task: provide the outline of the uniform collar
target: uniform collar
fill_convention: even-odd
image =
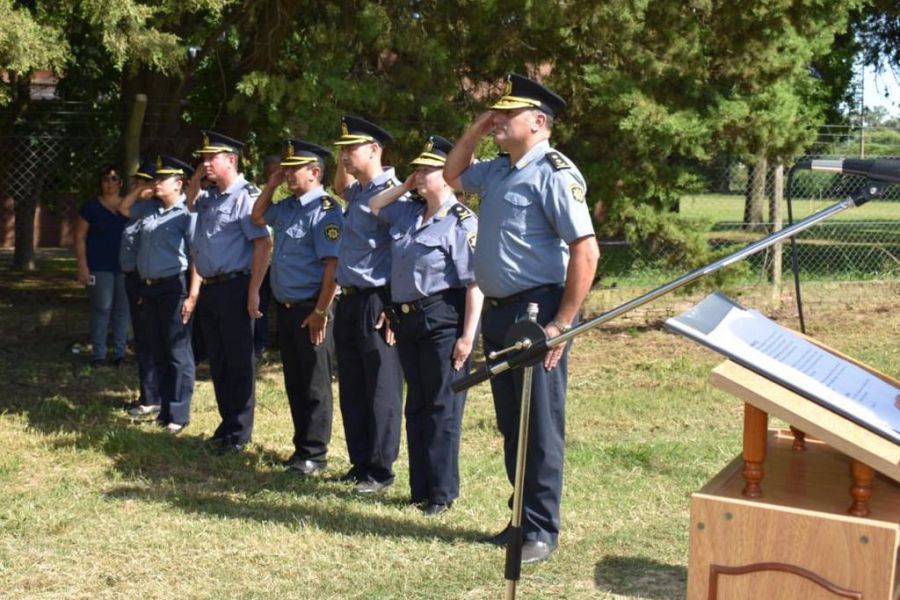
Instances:
[[[323,186],[319,185],[318,187],[306,193],[299,197],[294,197],[302,206],[306,206],[313,201],[327,194],[326,193]]]
[[[389,166],[385,166],[380,174],[375,177],[370,181],[369,186],[382,186],[388,181],[393,179],[395,175],[395,169]]]
[[[543,140],[536,144],[523,155],[513,167],[520,170],[536,159],[537,157],[547,153],[550,149],[549,140]]]
[[[167,208],[165,204],[161,199],[155,198],[159,204],[158,209],[162,214],[171,210],[181,209],[185,209],[185,204],[186,198],[185,194],[181,194],[176,201],[171,206]]]
[[[447,216],[450,209],[456,200],[455,195],[450,191],[443,201],[438,210],[433,216],[432,219],[433,221],[437,221],[441,220]]]
[[[226,196],[234,194],[245,186],[247,182],[242,173],[239,173],[234,181],[225,191],[221,193],[222,196]]]

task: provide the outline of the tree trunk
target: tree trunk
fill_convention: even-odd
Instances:
[[[782,207],[784,196],[784,164],[779,164],[774,168],[773,189],[770,197],[769,212],[769,219],[772,225],[772,231],[776,232],[781,230],[783,226]],[[782,242],[772,246],[771,255],[770,280],[772,284],[772,300],[773,308],[780,308],[781,303],[782,271],[782,259],[783,255]]]
[[[764,217],[763,213],[765,202],[767,159],[759,156],[756,161],[750,168],[750,173],[748,178],[743,219],[743,230],[748,231],[758,231],[764,229]]]

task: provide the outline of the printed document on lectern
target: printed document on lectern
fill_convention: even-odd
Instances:
[[[665,324],[668,329],[684,335],[724,355],[733,361],[770,379],[830,409],[900,445],[900,388],[824,349],[769,319],[757,311],[745,309],[723,294],[713,293],[684,314],[668,319]]]

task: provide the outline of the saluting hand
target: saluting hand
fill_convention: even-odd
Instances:
[[[495,127],[494,118],[496,111],[488,110],[477,117],[470,127],[473,132],[477,133],[480,138],[491,133]]]
[[[267,180],[267,186],[273,186],[277,187],[284,183],[285,179],[284,171],[282,168],[278,168],[271,173]]]

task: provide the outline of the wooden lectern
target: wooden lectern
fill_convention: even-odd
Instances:
[[[900,600],[900,447],[889,440],[733,362],[725,361],[711,373],[711,383],[745,401],[743,453],[692,496],[688,600],[825,599]],[[767,431],[769,414],[791,424],[791,430]],[[896,380],[860,365],[895,385]]]

